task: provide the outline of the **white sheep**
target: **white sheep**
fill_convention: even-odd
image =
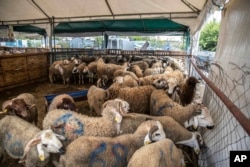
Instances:
[[[154,167],[159,166],[164,167],[168,167],[166,166],[173,167],[185,167],[186,165],[184,160],[184,156],[182,150],[178,148],[177,147],[170,139],[166,138],[157,142],[147,145],[144,146],[135,151],[129,162],[127,167],[147,167],[145,166]]]
[[[38,119],[38,112],[37,103],[35,97],[30,93],[21,93],[15,98],[13,98],[10,100],[5,101],[2,105],[2,109],[4,112],[5,113],[9,115],[15,115],[31,123],[33,123],[36,125],[37,125]]]
[[[134,133],[134,132],[140,124],[146,120],[150,119],[158,121],[162,124],[165,133],[167,138],[171,139],[174,143],[179,144],[181,144],[194,148],[194,151],[198,154],[200,151],[200,145],[204,144],[201,135],[197,132],[192,132],[188,130],[181,125],[175,120],[171,117],[167,116],[152,116],[144,114],[135,113],[131,113],[129,114],[134,116],[132,117],[124,117],[121,124],[120,129],[121,130],[120,134]]]
[[[152,142],[161,140],[165,138],[165,134],[160,123],[157,121],[149,120],[142,123],[137,129],[134,134],[127,134],[118,136],[113,138],[107,137],[81,136],[77,139],[68,146],[65,154],[60,157],[60,165],[65,167],[76,166],[80,164],[80,166],[127,166],[129,160],[135,151],[144,145]]]
[[[92,85],[89,89],[87,95],[87,100],[89,105],[90,111],[90,115],[93,115],[93,111],[95,111],[96,115],[100,116],[101,114],[101,108],[103,104],[107,99],[108,101],[107,96],[107,91],[94,85]]]
[[[193,103],[186,106],[183,106],[177,103],[170,98],[164,90],[156,90],[152,92],[150,99],[150,114],[153,115],[157,116],[161,116],[165,115],[166,116],[170,116],[173,118],[182,125],[184,125],[184,122],[187,121],[194,116],[201,114],[202,105],[200,104]]]
[[[74,99],[73,98],[73,97],[68,94],[63,94],[65,93],[57,95],[52,99],[52,100],[48,107],[48,111],[51,111],[57,109],[67,109],[73,111],[77,111],[77,110]]]
[[[107,95],[108,99],[112,99],[119,98],[124,100],[128,102],[129,103],[131,112],[144,113],[149,114],[149,110],[150,98],[152,92],[158,88],[158,86],[159,85],[153,85],[155,86],[149,85],[144,86],[132,87],[120,88],[118,84],[117,83],[113,83],[107,90]],[[162,87],[161,83],[157,83],[160,85],[159,87]]]
[[[120,104],[118,105],[111,105],[105,104],[109,107],[105,107],[102,112],[102,117],[90,117],[86,115],[79,114],[75,112],[59,109],[47,113],[43,121],[43,129],[51,127],[59,134],[63,135],[66,139],[64,142],[65,146],[77,138],[83,135],[90,136],[105,136],[112,137],[120,134],[120,125],[122,121],[123,117],[129,117],[129,115],[121,114],[127,112],[125,107],[121,104],[120,100],[114,102]],[[119,106],[119,108],[116,107]]]
[[[0,120],[0,146],[6,151],[8,155],[14,159],[21,159],[20,162],[25,162],[25,167],[44,166],[49,162],[50,153],[64,153],[64,149],[60,140],[59,139],[63,140],[64,137],[56,134],[50,129],[44,130],[42,131],[35,126],[15,116],[6,116]]]
[[[214,122],[212,117],[211,116],[209,109],[207,107],[203,106],[201,110],[201,114],[198,115],[193,117],[189,120],[184,123],[185,128],[189,128],[191,127],[195,130],[200,127],[204,127],[208,129],[213,129],[214,127]]]

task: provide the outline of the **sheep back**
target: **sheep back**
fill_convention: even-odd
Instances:
[[[43,129],[47,129],[51,127],[55,133],[56,133],[65,137],[65,141],[62,141],[65,146],[77,138],[84,135],[85,136],[108,136],[112,137],[117,135],[117,131],[115,119],[115,116],[111,114],[106,116],[107,115],[100,117],[89,117],[85,115],[79,114],[75,112],[61,109],[57,109],[50,112],[48,112],[44,118],[43,123]]]
[[[203,107],[199,104],[191,104],[184,107],[171,99],[164,90],[156,90],[152,92],[150,99],[150,115],[159,116],[169,116],[173,118],[182,125],[184,125],[184,122],[197,115],[201,113],[201,108]]]
[[[171,140],[166,138],[157,142],[147,145],[144,146],[135,151],[128,164],[128,167],[133,167],[152,166],[164,167],[168,166],[173,167],[181,167],[185,166],[184,157],[184,156],[181,150],[177,148],[175,144]]]
[[[110,99],[119,98],[124,100],[128,102],[130,106],[130,111],[133,112],[138,113],[142,113],[149,114],[150,95],[156,88],[150,85],[145,86],[141,86],[129,88],[130,87],[124,88],[115,88],[118,86],[113,85],[107,90],[108,92],[108,98]]]

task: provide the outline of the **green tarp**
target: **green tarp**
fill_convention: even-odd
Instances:
[[[90,32],[103,32],[108,31],[127,32],[135,32],[152,33],[169,32],[173,31],[180,32],[188,32],[189,30],[187,26],[180,24],[179,24],[168,19],[135,19],[133,20],[110,20],[94,21],[76,22],[60,23],[55,27],[54,32],[55,34],[60,33],[69,33]]]

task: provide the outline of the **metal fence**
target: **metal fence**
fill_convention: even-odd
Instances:
[[[250,150],[250,106],[250,68],[246,65],[239,66],[231,62],[228,66],[232,69],[237,76],[233,76],[222,68],[219,64],[213,63],[209,64],[209,73],[202,71],[195,65],[197,63],[192,63],[190,70],[191,75],[202,78],[205,85],[205,89],[203,98],[203,102],[210,110],[215,123],[215,127],[213,130],[199,129],[205,141],[207,147],[203,149],[199,157],[199,167],[230,167],[230,151],[243,151]]]

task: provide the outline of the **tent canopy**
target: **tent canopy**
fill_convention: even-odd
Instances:
[[[56,25],[54,31],[55,33],[79,31],[100,31],[107,30],[126,31],[152,31],[150,32],[171,31],[175,28],[178,32],[182,30],[187,31],[187,26],[191,31],[191,32],[195,30],[197,26],[201,21],[199,18],[206,5],[209,0],[142,0],[83,0],[48,0],[0,0],[0,19],[1,25],[34,25],[47,30],[45,31],[49,31],[51,22]],[[169,20],[180,24],[177,26]],[[152,21],[154,20],[159,20],[156,22]]]

